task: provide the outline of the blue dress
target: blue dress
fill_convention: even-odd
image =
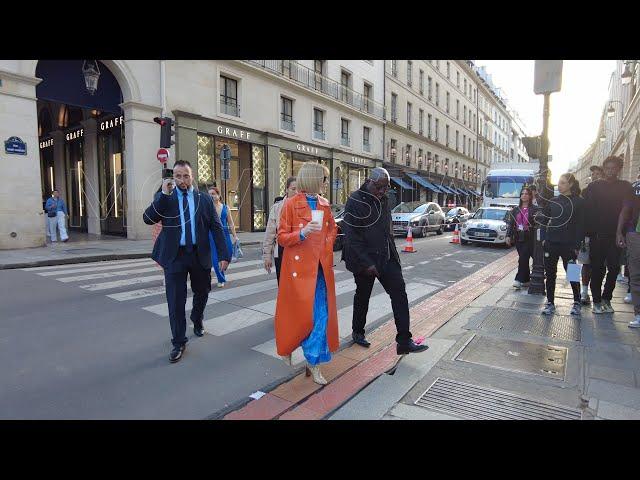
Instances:
[[[304,356],[308,363],[313,366],[331,361],[331,354],[328,347],[326,331],[328,322],[328,301],[327,288],[322,267],[319,263],[318,270],[313,311],[313,328],[310,334],[301,344]],[[315,210],[317,206],[317,198],[307,196],[307,200],[312,210]]]
[[[217,277],[218,283],[226,282],[224,272],[220,271],[218,256],[213,235],[211,231],[209,231],[209,239],[211,247],[212,263],[214,269]],[[228,251],[230,255],[233,253],[233,246],[228,224],[228,206],[223,205],[220,218],[223,228]]]

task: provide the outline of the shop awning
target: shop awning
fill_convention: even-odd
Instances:
[[[457,192],[455,192],[449,187],[442,185],[438,185],[438,186],[444,193],[449,194],[454,194]]]
[[[451,187],[460,195],[468,196],[468,192],[464,191],[462,188],[458,187]]]
[[[427,180],[420,176],[416,174],[407,173],[408,176],[415,181],[420,185],[437,193],[441,192],[438,188]]]
[[[414,189],[407,183],[399,177],[391,177],[391,180],[398,185],[401,189],[412,190]]]

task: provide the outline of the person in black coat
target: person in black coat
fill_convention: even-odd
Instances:
[[[539,208],[533,204],[534,197],[534,193],[530,187],[524,186],[521,191],[519,205],[511,210],[507,218],[507,233],[506,242],[508,246],[515,244],[519,256],[518,271],[515,278],[513,286],[518,289],[530,282],[530,259],[533,257],[535,224],[534,218]]]
[[[584,201],[580,196],[580,189],[578,181],[572,173],[565,173],[559,178],[558,187],[560,194],[547,202],[543,211],[542,236],[543,240],[547,301],[542,313],[548,315],[553,314],[555,310],[554,299],[558,259],[561,258],[566,272],[569,262],[575,262],[585,235],[585,210]],[[571,282],[574,302],[571,311],[571,315],[581,316],[581,309],[580,282]]]
[[[351,194],[345,206],[345,212],[341,226],[344,236],[342,256],[348,270],[352,272],[357,286],[354,298],[354,306],[352,326],[354,342],[368,348],[370,344],[365,337],[365,325],[371,293],[376,277],[390,296],[397,332],[396,338],[398,355],[427,350],[427,345],[415,343],[412,339],[407,295],[398,253],[394,241],[392,228],[391,214],[386,193],[389,188],[390,178],[386,169],[378,167],[372,170],[370,176],[360,188]]]
[[[173,348],[169,357],[172,363],[180,360],[187,344],[185,307],[187,292],[187,274],[189,274],[194,295],[191,316],[196,336],[204,336],[203,318],[208,296],[211,289],[211,252],[208,231],[213,233],[221,270],[225,271],[231,259],[231,254],[226,246],[223,228],[210,196],[206,193],[202,194],[193,188],[192,170],[189,162],[180,160],[174,163],[174,178],[164,178],[161,191],[155,194],[153,202],[143,214],[143,221],[150,226],[161,221],[162,229],[154,245],[152,258],[163,267],[165,275],[165,286],[168,305]],[[177,189],[173,188],[174,179]]]

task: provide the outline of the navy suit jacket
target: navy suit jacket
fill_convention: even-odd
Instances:
[[[156,241],[153,249],[152,258],[170,272],[174,270],[174,262],[177,256],[182,229],[180,222],[180,214],[177,188],[175,187],[170,196],[161,192],[157,192],[152,203],[143,214],[143,221],[147,224],[152,225],[160,221],[163,227]],[[204,269],[208,270],[212,268],[211,250],[208,232],[212,232],[219,260],[230,261],[232,252],[228,252],[224,236],[224,231],[210,195],[202,193],[194,189],[194,193],[197,255],[199,262]]]

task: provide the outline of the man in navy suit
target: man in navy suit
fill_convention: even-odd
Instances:
[[[160,221],[162,225],[162,230],[154,246],[152,258],[162,266],[165,274],[166,294],[168,305],[173,348],[170,354],[170,360],[173,364],[181,359],[187,342],[185,308],[187,293],[187,273],[189,274],[193,293],[193,306],[190,317],[194,325],[194,334],[200,337],[204,335],[203,318],[205,308],[211,288],[211,273],[212,263],[208,231],[213,233],[221,270],[225,271],[230,261],[231,254],[226,247],[222,225],[210,196],[194,189],[191,165],[188,161],[175,161],[173,171],[175,176],[163,180],[162,190],[156,193],[153,202],[143,214],[143,219],[146,224],[152,225]]]

